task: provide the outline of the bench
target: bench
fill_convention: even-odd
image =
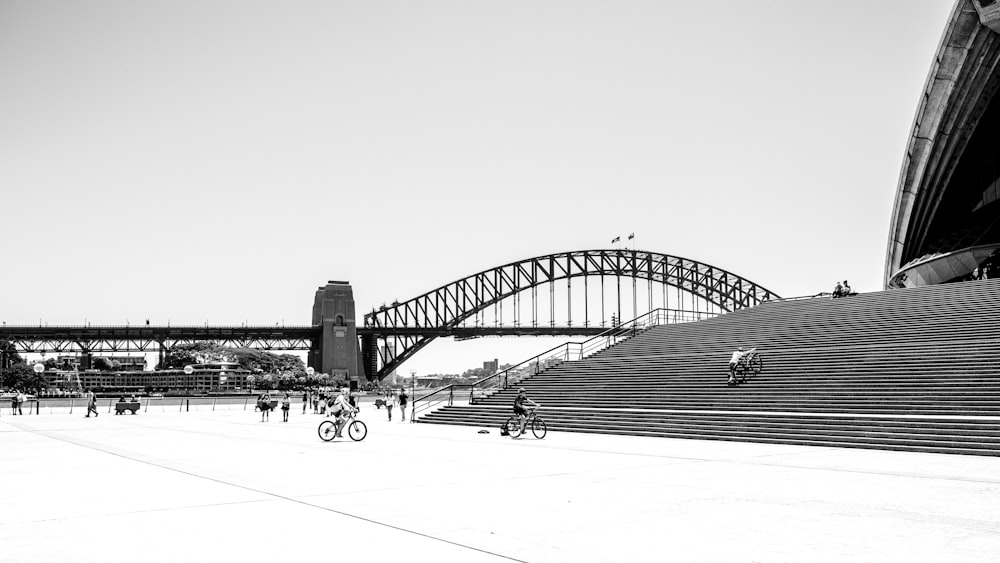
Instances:
[[[118,415],[123,414],[127,411],[131,411],[131,414],[136,414],[140,407],[140,403],[138,401],[130,402],[129,401],[123,402],[120,401],[115,404],[115,414]]]

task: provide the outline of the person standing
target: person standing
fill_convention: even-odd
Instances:
[[[406,411],[408,398],[405,389],[401,389],[398,399],[398,403],[401,415],[401,421],[406,422]]]
[[[259,407],[262,414],[261,422],[265,422],[265,419],[269,421],[270,399],[269,393],[265,392],[259,398]]]
[[[12,415],[18,415],[18,403],[19,391],[15,390],[11,398],[11,403]]]
[[[289,417],[289,413],[291,400],[288,392],[285,392],[282,399],[282,404],[281,408],[283,412],[283,422],[288,422]]]
[[[87,392],[88,404],[88,408],[87,413],[85,417],[89,417],[92,411],[96,418],[98,415],[96,404],[96,394],[91,390],[93,389],[88,389]]]
[[[303,395],[303,414],[307,414],[307,408],[310,402],[310,395],[308,390],[306,390]]]
[[[22,390],[17,392],[17,402],[18,400],[17,409],[19,415],[23,415],[22,408],[27,399],[26,395]],[[29,415],[30,413],[30,407],[29,409]]]

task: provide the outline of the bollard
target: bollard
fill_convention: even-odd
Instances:
[[[150,404],[150,399],[148,396],[146,399],[146,406],[144,412],[148,412],[149,402]]]
[[[112,411],[114,400],[112,399],[109,400],[109,404],[108,413],[110,414]]]
[[[249,396],[245,399],[244,408],[245,411],[248,403],[249,397]]]
[[[217,399],[216,397],[213,401],[213,405],[212,410],[214,413],[216,405],[217,401]]]
[[[73,406],[74,406],[75,399],[71,398],[71,403],[70,410],[69,414],[72,414],[73,410]]]
[[[36,407],[36,415],[40,415],[40,401],[38,400],[35,401]],[[51,409],[50,407],[50,411],[51,413]]]
[[[185,412],[189,412],[190,402],[189,398],[188,400],[187,398],[185,401]]]

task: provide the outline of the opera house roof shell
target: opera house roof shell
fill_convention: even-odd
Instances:
[[[886,287],[904,287],[994,276],[1000,273],[1000,107],[1000,97],[995,95],[1000,85],[1000,3],[996,0],[957,0],[943,34],[918,106],[899,180],[890,228],[885,270]]]

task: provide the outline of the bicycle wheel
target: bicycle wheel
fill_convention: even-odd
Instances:
[[[750,368],[752,372],[753,376],[759,375],[762,370],[762,360],[759,355],[755,355],[751,360],[750,364]]]
[[[505,423],[505,427],[509,436],[514,437],[519,437],[521,433],[520,425],[520,421],[518,417],[514,416],[509,417]]]
[[[355,441],[361,441],[367,436],[367,427],[362,421],[354,420],[348,425],[348,433],[351,439]]]
[[[737,364],[735,368],[734,375],[735,383],[739,384],[745,381],[746,375],[746,370],[744,365],[742,362]]]
[[[318,433],[320,438],[325,441],[331,441],[335,437],[336,429],[334,422],[328,420],[321,422],[318,428]]]
[[[546,423],[541,418],[535,417],[531,425],[531,429],[534,436],[538,439],[542,439],[547,435],[547,430]]]

